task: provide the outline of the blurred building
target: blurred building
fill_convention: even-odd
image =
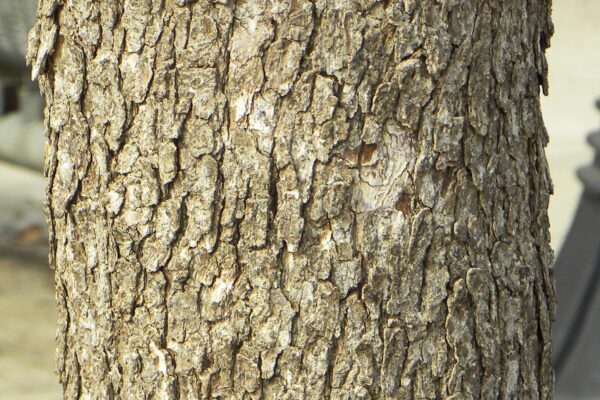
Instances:
[[[31,82],[29,70],[25,64],[25,55],[28,31],[35,19],[37,0],[21,0],[17,1],[0,1],[0,159],[37,169],[41,169],[43,164],[44,142],[42,120],[42,99],[37,90],[37,85]]]

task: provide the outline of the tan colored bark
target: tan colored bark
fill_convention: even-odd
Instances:
[[[550,363],[550,323],[554,307],[547,211],[551,185],[543,148],[548,141],[539,107],[539,85],[546,87],[545,51],[552,31],[549,0],[335,1],[309,0],[41,0],[27,55],[47,100],[47,210],[60,320],[56,368],[68,399],[553,399],[553,374]]]

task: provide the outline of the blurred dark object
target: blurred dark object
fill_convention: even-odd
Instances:
[[[42,99],[37,90],[37,86],[30,81],[28,68],[25,63],[25,57],[28,31],[35,21],[35,15],[37,0],[0,0],[0,159],[38,170],[42,170],[43,164],[44,139],[42,134],[43,130],[41,122],[42,116]]]
[[[14,111],[17,111],[19,107],[18,91],[18,87],[16,84],[10,85],[12,84],[6,84],[2,89],[2,97],[4,101],[3,107],[1,112],[4,114]]]
[[[600,329],[600,130],[588,135],[588,141],[596,152],[593,164],[582,168],[577,171],[578,178],[583,182],[584,188],[573,223],[558,256],[554,267],[555,271],[558,303],[553,342],[554,360],[557,377],[557,393],[559,399],[585,399],[600,398],[600,337],[598,333]],[[600,100],[595,104],[600,110]]]

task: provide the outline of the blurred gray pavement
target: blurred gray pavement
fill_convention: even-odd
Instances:
[[[60,389],[53,371],[54,355],[54,341],[56,326],[56,317],[52,278],[49,270],[41,263],[34,263],[26,259],[3,255],[0,259],[0,313],[1,319],[0,332],[0,398],[8,400],[60,400]]]
[[[47,265],[47,238],[45,222],[42,211],[42,204],[44,189],[44,180],[41,174],[0,162],[0,399],[15,400],[57,400],[61,397],[59,387],[53,371],[56,318],[52,272]]]

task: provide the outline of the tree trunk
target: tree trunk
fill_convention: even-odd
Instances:
[[[41,0],[27,55],[46,98],[48,215],[59,312],[57,370],[68,399],[553,399],[550,324],[554,308],[547,212],[551,184],[543,148],[548,140],[539,107],[539,84],[547,90],[544,52],[552,32],[549,0],[396,0],[268,0]]]

